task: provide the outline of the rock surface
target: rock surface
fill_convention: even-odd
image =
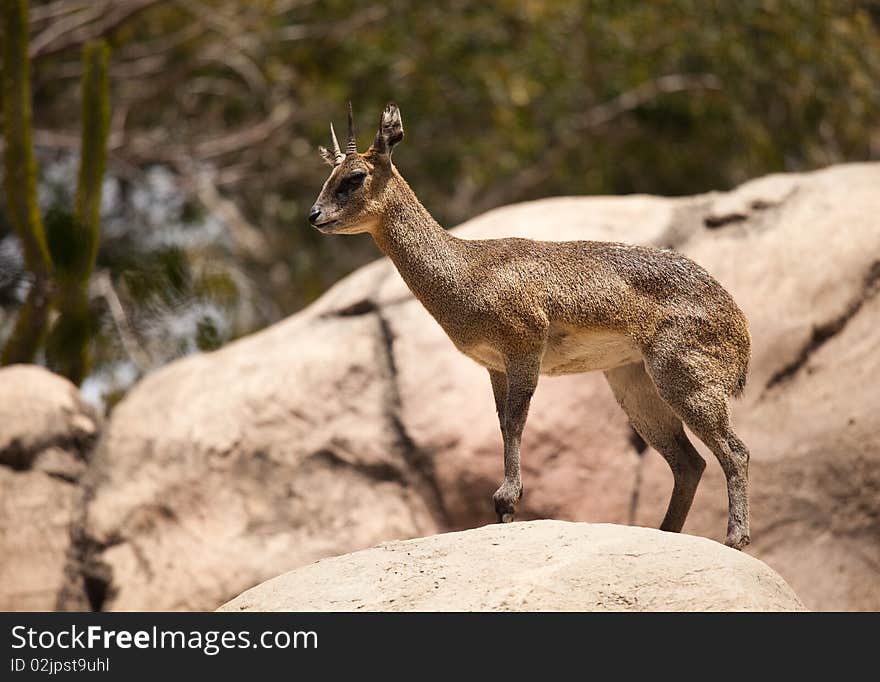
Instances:
[[[486,372],[458,353],[384,259],[347,277],[308,309],[275,326],[212,353],[183,359],[148,376],[117,407],[91,467],[66,609],[89,606],[74,595],[83,575],[98,583],[98,606],[107,609],[211,609],[251,585],[317,558],[354,551],[382,541],[482,525],[493,519],[491,495],[501,478],[501,440]],[[463,225],[456,233],[467,238],[521,236],[545,239],[604,239],[674,247],[698,260],[730,290],[752,323],[753,353],[751,377],[743,398],[734,403],[733,422],[751,450],[752,552],[780,572],[811,609],[880,609],[880,432],[877,413],[880,396],[880,164],[852,164],[806,174],[768,176],[726,193],[670,199],[639,196],[548,199],[494,210]],[[523,441],[524,494],[519,519],[549,518],[657,526],[673,486],[667,465],[655,452],[634,447],[630,429],[600,373],[540,380]],[[709,464],[684,531],[723,540],[727,500],[718,462],[698,443]]]
[[[221,607],[220,611],[756,611],[802,611],[805,607],[782,578],[760,561],[707,539],[636,527],[551,521],[534,521],[499,525],[405,541],[390,542],[371,549],[322,560],[286,573],[251,589]]]
[[[435,533],[440,526],[430,504],[432,491],[409,457],[395,414],[387,346],[376,316],[324,316],[306,313],[211,354],[191,357],[158,371],[143,380],[116,409],[89,471],[84,545],[79,561],[90,575],[107,577],[105,608],[124,610],[196,610],[212,608],[253,582],[297,564],[371,545],[383,539]],[[73,599],[64,608],[83,607]]]
[[[0,370],[0,558],[0,611],[45,611],[55,609],[58,596],[65,583],[64,573],[70,540],[70,528],[79,494],[76,484],[85,468],[85,455],[98,433],[99,422],[92,410],[82,402],[76,389],[70,382],[36,366],[14,365]]]

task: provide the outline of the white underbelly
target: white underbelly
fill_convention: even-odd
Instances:
[[[541,366],[541,373],[548,375],[570,374],[609,369],[641,360],[643,354],[630,336],[606,330],[587,329],[569,326],[555,326],[551,328]]]
[[[481,343],[466,348],[458,347],[462,352],[480,365],[488,369],[502,372],[506,372],[506,363],[503,354],[487,343]]]

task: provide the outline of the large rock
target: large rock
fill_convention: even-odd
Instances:
[[[271,576],[320,557],[368,547],[378,541],[481,525],[493,519],[491,496],[502,475],[500,440],[487,373],[456,351],[384,259],[355,272],[301,314],[216,352],[176,362],[148,377],[117,407],[90,478],[80,561],[87,574],[107,576],[105,608],[206,609]],[[470,238],[516,235],[547,239],[605,239],[675,247],[697,259],[731,291],[752,322],[753,371],[745,394],[734,406],[735,428],[752,449],[752,553],[778,569],[812,609],[880,609],[880,433],[876,409],[880,401],[880,191],[880,164],[853,164],[806,174],[768,176],[729,192],[674,199],[640,197],[550,199],[497,209],[462,226],[457,234]],[[658,525],[673,485],[666,464],[650,449],[641,456],[601,374],[541,379],[522,444],[525,492],[519,517]],[[685,531],[723,540],[727,502],[719,466],[700,444],[710,463]]]
[[[86,575],[104,580],[102,608],[125,610],[195,610],[212,608],[249,585],[296,564],[370,545],[382,539],[436,532],[443,520],[435,515],[430,481],[422,472],[400,427],[388,343],[377,315],[322,315],[310,311],[211,354],[191,357],[156,372],[141,382],[117,408],[96,453],[86,483],[88,500],[77,561]],[[86,604],[72,595],[63,608],[81,608]]]
[[[724,611],[803,611],[804,606],[783,579],[761,561],[707,539],[636,527],[551,521],[534,521],[491,526],[405,541],[389,542],[372,549],[322,560],[287,573],[251,589],[221,607],[221,611]]]
[[[0,611],[52,611],[65,584],[64,572],[70,541],[70,528],[78,498],[77,482],[85,467],[85,457],[98,431],[98,419],[90,408],[83,403],[76,388],[68,381],[36,366],[14,365],[0,370],[0,558]]]

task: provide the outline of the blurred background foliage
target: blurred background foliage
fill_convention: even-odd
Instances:
[[[876,159],[880,154],[880,2],[864,0],[533,0],[484,2],[392,0],[362,3],[337,0],[49,0],[30,2],[30,47],[35,143],[39,168],[39,199],[49,230],[71,218],[79,154],[79,108],[83,44],[102,37],[110,46],[109,76],[112,110],[101,209],[101,241],[88,295],[93,313],[93,365],[83,389],[95,400],[111,403],[141,374],[182,354],[217,346],[298,310],[344,274],[378,255],[368,237],[326,237],[309,228],[304,217],[328,173],[314,149],[327,142],[329,120],[343,124],[347,100],[353,101],[362,150],[370,143],[381,106],[394,99],[403,111],[407,138],[394,157],[398,167],[441,224],[450,226],[495,206],[549,195],[645,193],[676,195],[723,189],[768,172],[806,170],[837,162]],[[3,205],[0,215],[0,342],[9,331],[31,284]]]

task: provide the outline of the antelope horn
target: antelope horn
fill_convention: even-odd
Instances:
[[[351,102],[349,100],[348,117],[348,138],[346,154],[356,154],[357,152],[353,121],[353,115]]]
[[[346,156],[341,152],[338,140],[336,136],[334,128],[331,121],[330,126],[331,137],[333,148],[333,154],[335,162],[337,166]]]

